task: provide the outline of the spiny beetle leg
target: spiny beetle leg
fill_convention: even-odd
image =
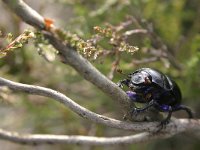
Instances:
[[[180,105],[173,107],[173,111],[183,110],[186,111],[189,117],[190,118],[194,118],[194,117],[193,113],[191,109],[184,105]]]

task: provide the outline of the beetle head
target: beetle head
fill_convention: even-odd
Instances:
[[[152,80],[152,78],[147,72],[143,71],[138,71],[140,72],[135,72],[129,76],[133,85],[146,85],[151,84]]]

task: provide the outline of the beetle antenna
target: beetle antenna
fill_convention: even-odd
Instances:
[[[116,71],[121,74],[127,77],[128,77],[130,76],[126,74],[121,70],[123,69],[117,69]]]

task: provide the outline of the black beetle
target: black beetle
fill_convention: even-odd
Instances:
[[[163,120],[162,120],[160,124],[161,128],[165,125],[169,123],[172,113],[172,112],[180,110],[184,110],[188,113],[189,117],[189,118],[193,118],[193,116],[192,112],[188,107],[181,104],[182,97],[181,92],[177,84],[171,79],[166,75],[156,70],[149,68],[141,68],[132,73],[128,75],[127,74],[127,79],[122,80],[118,82],[118,86],[122,88],[124,84],[125,85],[131,90],[126,92],[132,101],[142,103],[147,103],[147,105],[142,108],[134,108],[133,112],[131,113],[136,114],[137,114],[151,107],[155,108],[161,112],[168,112],[168,113],[167,117]]]

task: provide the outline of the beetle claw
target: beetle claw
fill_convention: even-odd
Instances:
[[[134,108],[132,113],[136,115],[140,112],[138,110],[137,108]]]
[[[123,88],[123,86],[121,82],[118,82],[117,85],[118,87]]]
[[[164,119],[166,120],[161,121],[157,127],[158,127],[158,131],[157,129],[156,133],[161,131],[161,130],[166,128],[167,124],[169,124],[170,120],[169,122],[169,119]]]
[[[141,110],[137,108],[133,108],[132,112],[131,110],[131,115],[133,116],[137,116],[141,111]]]

